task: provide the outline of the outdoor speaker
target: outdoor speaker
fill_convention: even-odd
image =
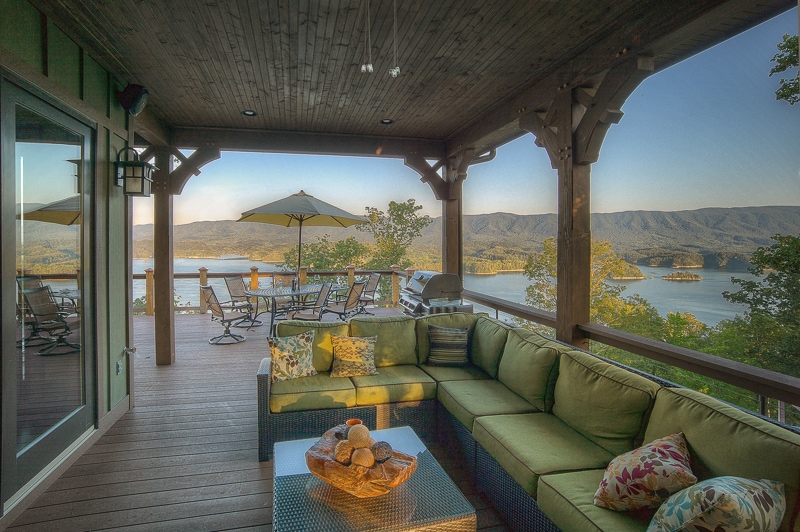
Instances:
[[[149,99],[149,91],[141,85],[135,84],[128,84],[123,91],[116,92],[116,98],[126,111],[132,116],[137,116],[145,107]]]

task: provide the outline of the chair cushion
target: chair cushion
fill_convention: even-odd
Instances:
[[[472,436],[532,498],[537,498],[538,481],[540,476],[552,473],[591,469],[601,469],[601,473],[593,487],[589,496],[590,504],[595,490],[602,477],[602,471],[614,456],[606,450],[581,435],[554,415],[545,413],[521,414],[476,417]]]
[[[433,325],[450,328],[470,328],[469,339],[471,345],[474,326],[480,314],[464,313],[440,313],[416,318],[416,353],[420,364],[426,363],[430,352],[429,333],[428,329],[429,325]]]
[[[332,335],[331,339],[333,346],[334,359],[331,372],[331,377],[350,377],[364,375],[373,375],[377,373],[374,362],[375,336],[367,337],[355,337]]]
[[[520,329],[513,329],[508,331],[507,340],[499,365],[497,379],[517,394],[525,399],[541,411],[549,412],[553,404],[553,394],[558,372],[559,350],[555,348],[556,344],[531,331]]]
[[[354,317],[350,319],[350,336],[376,336],[375,359],[375,367],[381,367],[405,364],[418,364],[415,349],[415,319],[410,316],[383,316],[381,317]]]
[[[496,378],[501,357],[506,343],[508,332],[512,328],[504,323],[483,315],[478,316],[472,336],[470,350],[470,358],[471,362],[482,369],[493,378]]]
[[[471,432],[476,417],[488,415],[527,413],[538,411],[534,406],[517,395],[497,380],[490,379],[488,380],[469,380],[440,382],[437,394],[438,401]]]
[[[638,511],[618,512],[592,505],[594,490],[603,477],[603,470],[586,470],[580,471],[549,474],[541,476],[538,483],[538,503],[540,508],[557,527],[564,531],[598,532],[603,531],[626,532],[644,532],[655,510],[650,508]]]
[[[278,323],[276,330],[276,336],[290,336],[311,330],[315,332],[314,336],[313,351],[313,363],[317,372],[325,372],[330,371],[333,359],[333,350],[330,338],[331,334],[342,335],[347,335],[349,331],[349,327],[347,323],[341,321],[321,322],[312,322],[297,320],[286,320]]]
[[[593,500],[595,505],[617,511],[632,510],[647,507],[657,508],[670,495],[696,483],[698,478],[691,471],[688,447],[682,432],[652,441],[646,445],[614,458],[607,467]]]
[[[356,390],[358,405],[368,405],[422,400],[436,398],[436,382],[429,376],[415,365],[397,365],[393,366],[382,367],[376,375],[351,377]]]
[[[468,341],[470,328],[451,328],[429,325],[429,336],[430,350],[427,364],[438,366],[465,366],[468,362]]]
[[[646,532],[701,531],[746,531],[777,532],[785,514],[786,506],[783,483],[769,480],[744,478],[725,476],[702,481],[671,496],[659,507]]]
[[[314,330],[292,336],[278,337],[272,337],[268,338],[271,356],[271,379],[273,383],[284,380],[315,375],[317,372],[313,365],[313,353],[312,349],[314,337]]]
[[[427,365],[418,366],[438,382],[446,381],[467,380],[481,380],[490,378],[488,374],[481,369],[474,365],[470,364],[463,366],[454,367],[450,366],[431,366]]]
[[[274,413],[310,410],[352,407],[356,405],[356,389],[349,378],[339,378],[331,377],[329,372],[321,372],[313,376],[277,382],[271,385],[269,403],[270,411]]]
[[[656,383],[634,373],[601,360],[593,355],[575,350],[561,352],[559,374],[556,382],[553,413],[574,429],[616,456],[631,450],[640,445],[656,392],[659,387]],[[661,437],[678,431],[671,431]]]
[[[747,478],[765,478],[783,482],[787,501],[787,513],[781,531],[800,531],[800,489],[800,435],[790,431],[694,390],[679,388],[662,388],[658,392],[645,436],[648,441],[676,432],[683,432],[690,450],[693,473],[701,480],[724,476],[733,476]]]

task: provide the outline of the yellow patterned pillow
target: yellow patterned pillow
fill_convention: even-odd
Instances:
[[[333,363],[330,377],[345,377],[369,375],[374,375],[378,373],[374,362],[374,355],[376,336],[364,337],[355,337],[331,335],[331,339],[333,347]]]
[[[602,481],[594,497],[594,505],[619,511],[653,507],[657,507],[672,494],[696,483],[697,479],[690,469],[688,448],[683,433],[677,433],[654,441],[649,444],[614,458],[607,467]]]

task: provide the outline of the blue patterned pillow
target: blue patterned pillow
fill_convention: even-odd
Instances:
[[[313,349],[314,331],[312,330],[294,336],[276,337],[268,338],[271,355],[271,383],[302,377],[316,375],[317,373],[313,365]]]
[[[678,492],[669,497],[657,511],[646,532],[675,532],[679,531],[698,532],[712,531],[717,532],[774,532],[779,529],[786,509],[786,504],[783,483],[769,480],[754,480],[729,476],[724,476],[703,481]]]

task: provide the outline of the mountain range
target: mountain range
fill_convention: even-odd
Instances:
[[[772,244],[771,237],[777,234],[800,235],[800,206],[766,206],[760,207],[708,208],[684,211],[632,211],[592,214],[592,234],[594,239],[611,241],[616,252],[631,262],[653,264],[674,261],[676,256],[684,255],[683,263],[705,259],[705,266],[724,266],[728,260],[745,260],[756,248]],[[227,254],[244,254],[263,260],[282,260],[282,253],[297,244],[297,229],[264,224],[224,220],[195,222],[174,227],[174,245],[176,257],[215,257]],[[464,215],[464,239],[465,253],[475,255],[486,249],[508,248],[527,253],[540,250],[543,240],[556,235],[557,221],[555,214],[525,215],[505,213]],[[303,231],[303,242],[311,242],[326,234],[334,241],[352,236],[364,243],[372,242],[372,234],[352,228],[306,227]],[[441,244],[441,217],[436,217],[414,242],[413,247],[438,249]],[[136,257],[150,256],[148,249],[152,249],[153,225],[147,224],[134,226],[134,248]]]

